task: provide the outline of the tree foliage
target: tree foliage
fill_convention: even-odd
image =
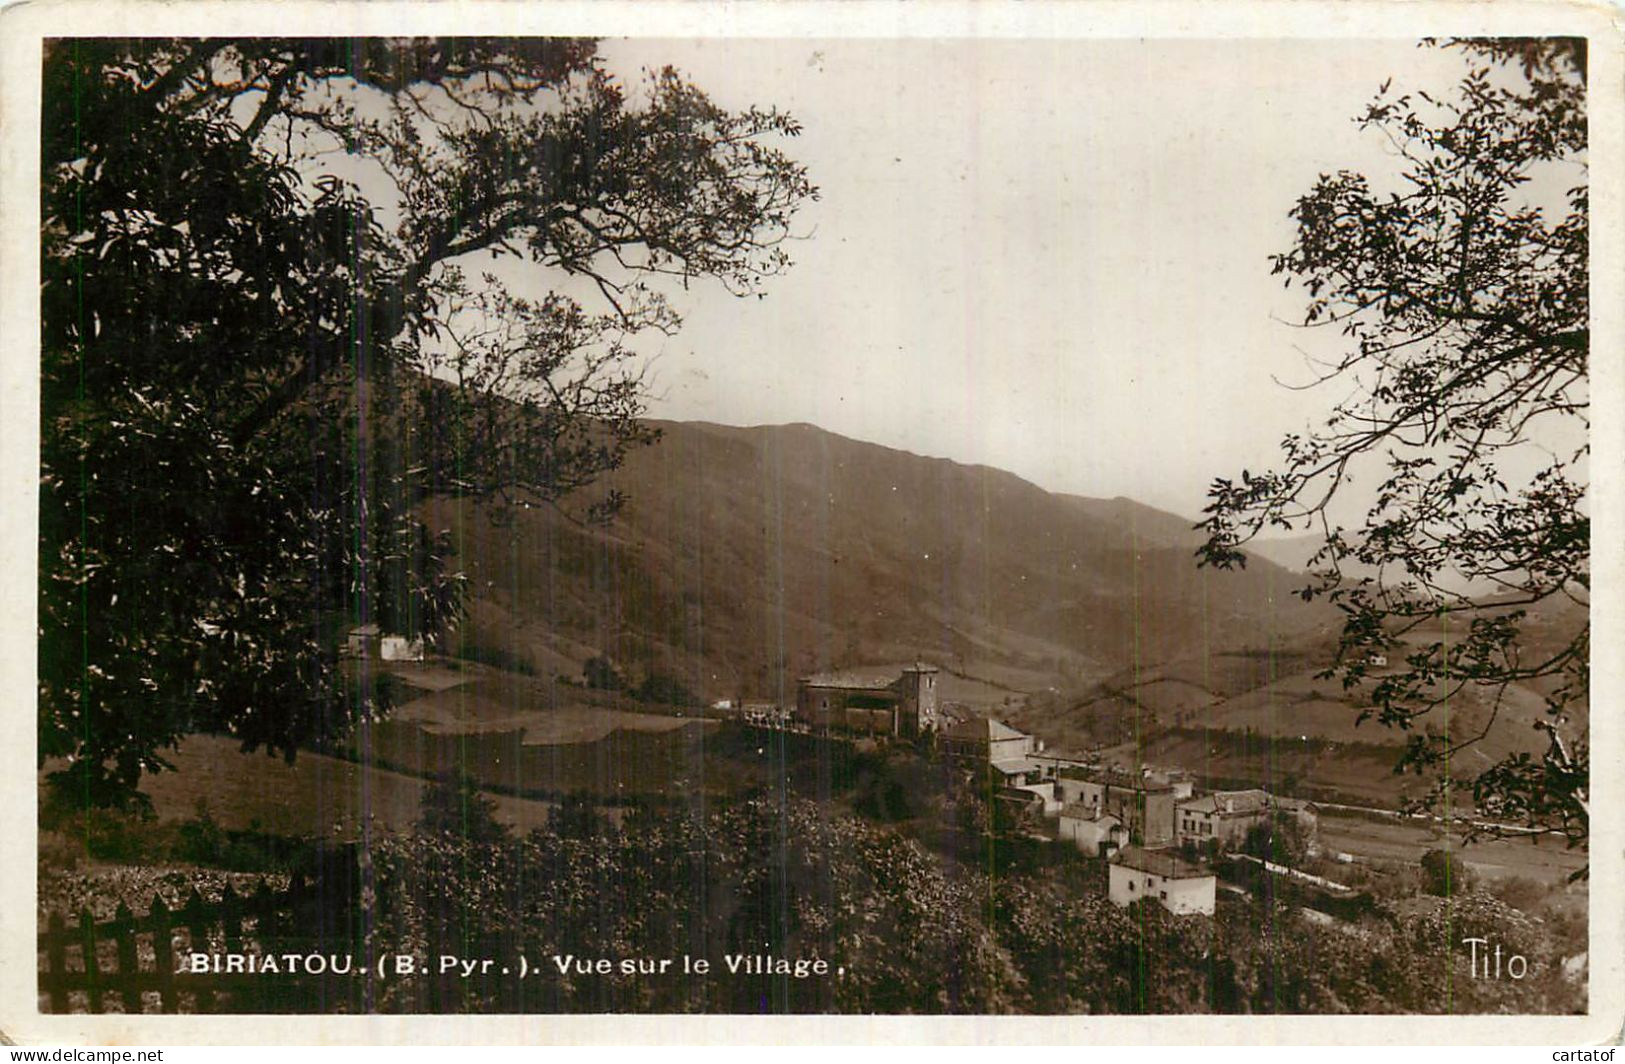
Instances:
[[[1337,671],[1380,723],[1412,732],[1403,765],[1440,774],[1430,800],[1467,786],[1484,813],[1561,830],[1577,843],[1588,834],[1586,709],[1589,647],[1588,384],[1588,200],[1584,41],[1499,39],[1452,42],[1468,66],[1454,92],[1438,95],[1384,84],[1359,121],[1396,161],[1396,174],[1325,173],[1292,210],[1297,242],[1274,260],[1274,271],[1309,297],[1303,325],[1338,333],[1344,353],[1321,368],[1313,385],[1337,387],[1344,396],[1318,430],[1287,436],[1279,470],[1213,482],[1202,563],[1239,567],[1244,543],[1264,530],[1315,530],[1325,536],[1305,598],[1325,597],[1343,612]],[[1545,749],[1452,781],[1451,757],[1486,734],[1515,684],[1546,697]],[[1481,729],[1449,723],[1450,706],[1476,692],[1493,707]],[[1375,488],[1360,520],[1348,520],[1348,484],[1370,472]]]
[[[373,949],[434,955],[439,947],[468,956],[530,959],[531,977],[391,979],[377,1003],[383,1011],[1066,1014],[1571,1012],[1584,1006],[1584,986],[1563,976],[1563,959],[1586,948],[1583,930],[1568,935],[1485,894],[1457,889],[1434,910],[1405,914],[1382,909],[1357,924],[1312,923],[1297,904],[1222,894],[1216,916],[1174,916],[1152,900],[1121,908],[1107,898],[1103,862],[1076,860],[1023,872],[995,870],[972,852],[957,860],[891,828],[843,814],[826,801],[777,794],[695,807],[629,808],[617,829],[554,821],[522,838],[475,838],[457,829],[382,837],[375,848],[379,903]],[[1462,937],[1487,936],[1528,957],[1527,979],[1472,979]],[[728,971],[729,954],[827,962],[829,974],[800,978]],[[618,963],[629,958],[683,958],[710,962],[709,974],[626,974]],[[552,957],[611,957],[616,969],[607,974],[559,973]]]
[[[1296,816],[1291,813],[1275,810],[1261,822],[1248,829],[1241,848],[1244,853],[1290,868],[1301,868],[1310,851],[1308,834]]]
[[[425,495],[451,492],[504,505],[559,505],[655,436],[644,424],[635,337],[681,324],[666,294],[702,277],[747,294],[790,262],[783,248],[796,207],[817,193],[778,144],[799,128],[775,110],[725,111],[669,68],[622,85],[596,62],[593,42],[569,40],[265,40],[64,40],[48,42],[43,66],[40,759],[68,759],[58,779],[89,800],[122,801],[186,731],[210,728],[285,754],[380,708],[366,683],[347,690],[337,655],[342,632],[359,623],[435,640],[457,622],[462,590],[449,537],[414,516]],[[586,516],[607,517],[620,501],[612,493],[586,505]]]
[[[1420,862],[1424,891],[1429,894],[1444,897],[1469,891],[1473,884],[1473,875],[1458,853],[1445,849],[1433,849],[1424,854]]]
[[[625,680],[620,671],[608,657],[601,655],[595,655],[583,664],[583,678],[589,688],[607,690],[621,690],[625,685]]]
[[[490,843],[498,841],[506,835],[506,829],[496,820],[496,804],[478,789],[476,782],[465,773],[450,770],[441,774],[425,787],[419,805],[419,816],[416,826],[417,834],[428,836],[448,835],[476,843]]]

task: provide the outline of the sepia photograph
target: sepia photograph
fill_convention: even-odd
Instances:
[[[516,30],[429,32],[354,8],[225,35],[208,21],[60,20],[5,84],[29,83],[37,130],[7,137],[38,190],[23,240],[26,357],[7,351],[6,381],[26,379],[19,523],[15,727],[32,759],[11,758],[25,838],[8,844],[6,947],[35,963],[0,1027],[58,1017],[206,1016],[963,1017],[1592,1017],[1620,958],[1595,955],[1593,915],[1618,934],[1617,842],[1592,871],[1592,160],[1597,63],[1617,116],[1618,43],[1560,4],[1510,30],[1445,19],[1368,34],[1337,31],[1063,32],[794,29],[726,34],[701,22],[515,19]],[[1600,455],[1617,474],[1617,408]]]

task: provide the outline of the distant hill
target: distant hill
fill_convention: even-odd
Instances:
[[[1017,691],[1087,683],[1134,665],[1176,660],[1209,651],[1330,631],[1331,615],[1294,597],[1297,577],[1262,559],[1231,574],[1195,568],[1192,521],[1133,502],[1052,494],[1010,473],[861,443],[806,425],[742,428],[662,421],[663,441],[634,455],[608,482],[630,500],[612,527],[585,528],[548,509],[518,510],[504,526],[472,504],[440,501],[425,508],[434,525],[451,529],[475,592],[463,651],[514,662],[543,676],[579,676],[582,661],[603,653],[634,682],[653,671],[669,674],[703,697],[791,695],[797,675],[825,667],[922,658]]]
[[[1303,796],[1392,804],[1401,794],[1423,791],[1428,781],[1392,772],[1411,733],[1359,718],[1361,710],[1370,706],[1369,685],[1403,667],[1404,650],[1390,651],[1388,665],[1371,665],[1368,686],[1346,689],[1338,678],[1320,675],[1336,654],[1336,633],[1320,630],[1248,646],[1232,645],[1182,659],[1130,666],[1082,690],[1042,694],[1004,713],[1009,723],[1044,736],[1054,751],[1077,754],[1092,750],[1111,759],[1180,765],[1213,782],[1267,786]],[[1558,681],[1548,678],[1508,686],[1498,697],[1496,689],[1468,685],[1418,723],[1417,728],[1444,731],[1465,745],[1454,760],[1457,773],[1471,775],[1510,754],[1544,752],[1548,739],[1535,725],[1548,719],[1544,697]],[[1551,599],[1526,612],[1520,645],[1529,660],[1545,660],[1567,644],[1586,623],[1586,610],[1572,602]],[[1459,636],[1471,618],[1447,617],[1411,632],[1405,641],[1415,646]],[[1587,731],[1584,702],[1569,708],[1582,735]]]
[[[1314,533],[1294,536],[1274,538],[1258,538],[1247,543],[1245,549],[1250,555],[1263,558],[1277,565],[1294,572],[1308,572],[1310,560],[1324,544],[1324,538]]]
[[[1128,529],[1141,543],[1165,547],[1185,548],[1192,552],[1207,539],[1196,529],[1192,520],[1121,497],[1101,499],[1070,495],[1057,496],[1092,519]]]
[[[943,695],[985,709],[1046,739],[1052,749],[1183,764],[1210,778],[1388,803],[1413,781],[1390,773],[1407,735],[1371,722],[1355,727],[1361,696],[1316,675],[1334,656],[1340,618],[1332,608],[1297,597],[1304,578],[1255,552],[1245,570],[1222,572],[1196,568],[1194,521],[1123,498],[1099,499],[1048,492],[1012,474],[862,443],[806,425],[743,428],[664,421],[662,442],[636,453],[606,482],[630,500],[612,526],[587,528],[546,507],[495,515],[473,504],[439,501],[425,508],[435,526],[450,529],[475,593],[456,653],[535,677],[515,678],[541,707],[581,702],[580,682],[588,658],[609,657],[631,686],[657,674],[705,701],[736,696],[792,700],[797,676],[827,668],[929,659],[948,669]],[[1539,749],[1540,688],[1513,690],[1488,739],[1464,756],[1475,766],[1514,749]],[[1548,604],[1528,620],[1532,647],[1556,646],[1584,620],[1583,609]],[[1488,724],[1488,706],[1471,692],[1438,719],[1461,738]],[[498,678],[486,683],[491,697],[512,702]]]
[[[1317,532],[1292,536],[1254,539],[1245,545],[1245,551],[1252,556],[1262,558],[1291,571],[1304,572],[1323,567],[1323,563],[1310,564],[1312,559],[1325,546],[1325,538]],[[1452,573],[1445,573],[1436,578],[1439,586],[1448,591],[1477,598],[1494,595],[1496,587],[1488,581],[1471,581]],[[1377,567],[1365,565],[1345,558],[1341,570],[1346,579],[1376,578],[1382,575]],[[1385,578],[1392,582],[1404,577],[1390,569]]]

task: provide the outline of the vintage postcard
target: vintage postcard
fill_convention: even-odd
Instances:
[[[1604,7],[1580,4],[56,4],[4,11],[6,626],[8,832],[0,923],[0,1032],[15,1042],[758,1041],[1600,1042],[1622,1023],[1620,763],[1620,678],[1621,35]]]

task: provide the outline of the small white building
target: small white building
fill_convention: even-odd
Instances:
[[[1115,904],[1126,906],[1143,898],[1151,898],[1176,915],[1199,914],[1212,915],[1215,911],[1217,879],[1213,873],[1166,852],[1150,851],[1131,846],[1122,849],[1109,867],[1109,898]]]
[[[1173,788],[1173,795],[1176,802],[1188,799],[1193,796],[1195,781],[1191,774],[1181,769],[1153,770],[1152,777],[1167,783]]]
[[[1054,784],[1050,782],[1040,782],[1041,766],[1030,758],[1023,757],[992,761],[989,765],[990,772],[1006,786],[1031,789],[1045,797],[1046,802],[1056,801]]]
[[[385,661],[404,661],[419,662],[424,660],[424,644],[422,639],[409,639],[403,636],[385,635],[379,641],[379,657]]]
[[[345,651],[349,657],[390,661],[424,661],[424,643],[422,639],[409,639],[403,636],[382,634],[378,625],[368,624],[351,629],[347,635]]]
[[[1062,805],[1055,793],[1055,789],[1052,782],[1048,781],[1033,783],[1012,782],[1007,785],[1012,789],[1031,793],[1042,802],[1042,813],[1045,818],[1053,819],[1059,815],[1062,809]]]
[[[371,658],[376,654],[380,632],[379,627],[375,624],[368,624],[352,628],[347,635],[346,651],[350,657]]]

